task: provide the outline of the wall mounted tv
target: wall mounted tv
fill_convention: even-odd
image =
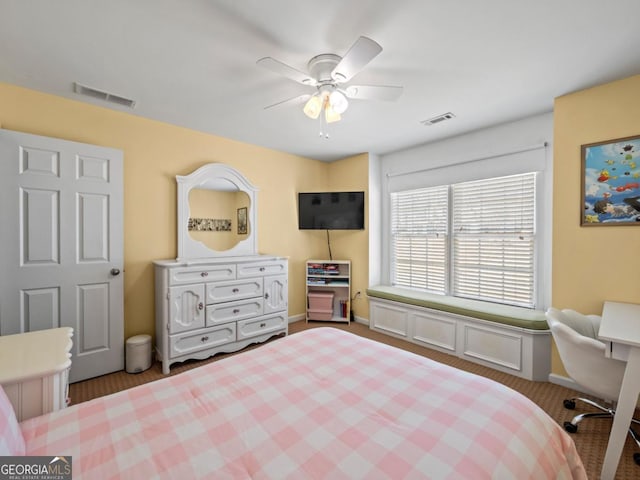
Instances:
[[[364,191],[354,192],[332,192],[298,193],[298,223],[301,230],[311,229],[334,230],[364,230]]]

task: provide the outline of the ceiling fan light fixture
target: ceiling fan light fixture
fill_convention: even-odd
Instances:
[[[328,103],[325,109],[325,119],[327,123],[331,123],[336,122],[341,120],[341,115],[329,104]]]
[[[337,122],[349,107],[349,99],[367,100],[372,99],[390,101],[396,100],[403,91],[402,87],[387,85],[365,85],[355,86],[346,84],[377,56],[381,53],[382,48],[378,43],[367,37],[362,36],[357,39],[344,56],[331,53],[320,54],[313,57],[307,62],[307,72],[303,72],[270,57],[265,57],[257,61],[258,65],[304,85],[316,87],[316,92],[309,98],[309,94],[273,104],[265,108],[291,103],[303,97],[308,100],[303,109],[305,115],[312,119],[320,119],[321,129],[321,137],[328,138],[325,128],[328,123]]]
[[[348,106],[348,101],[344,94],[337,90],[334,90],[329,97],[329,104],[332,109],[338,114],[342,114],[347,110]]]
[[[303,109],[304,112],[309,118],[314,119],[318,118],[322,110],[323,103],[318,95],[313,95],[306,103]]]

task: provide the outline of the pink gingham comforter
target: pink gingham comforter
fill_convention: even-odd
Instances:
[[[554,479],[587,478],[572,440],[552,419],[525,397],[497,383],[334,328],[316,328],[280,339],[250,351],[171,377],[23,422],[21,426],[28,455],[72,455],[74,479],[101,479],[114,478],[137,479],[168,478],[184,480],[196,478],[229,479],[409,479],[426,478],[449,479]]]

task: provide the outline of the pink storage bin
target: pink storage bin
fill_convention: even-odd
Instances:
[[[324,321],[331,320],[333,314],[332,310],[317,310],[309,309],[308,312],[308,319],[311,320],[317,320]]]
[[[333,300],[334,294],[331,292],[308,292],[308,298],[309,310],[322,310],[332,312],[333,308]]]

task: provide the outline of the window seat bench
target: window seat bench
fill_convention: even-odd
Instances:
[[[530,380],[547,381],[551,367],[551,336],[543,311],[460,298],[419,292],[404,288],[381,285],[367,288],[370,306],[370,328],[374,330],[400,338]]]

